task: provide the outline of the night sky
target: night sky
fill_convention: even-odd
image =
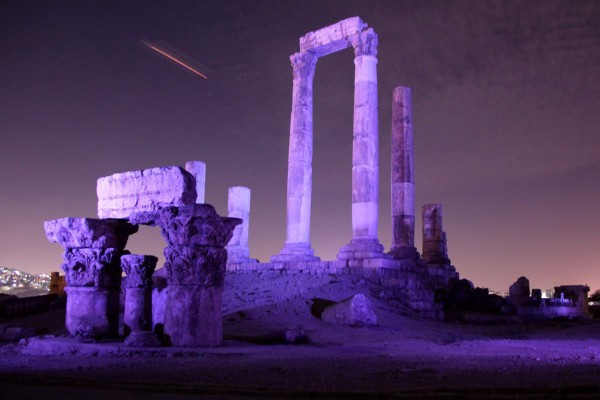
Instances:
[[[153,1],[1,1],[0,7],[0,265],[35,273],[59,270],[62,248],[46,240],[42,221],[62,217],[96,217],[96,178],[124,171],[183,164],[190,159],[207,163],[206,199],[221,214],[227,214],[227,187],[238,185],[251,187],[250,255],[265,261],[284,244],[287,162],[292,81],[289,55],[298,51],[298,37],[351,16],[359,16],[380,35],[378,51],[380,163],[379,240],[390,249],[390,142],[392,89],[400,84],[412,87],[415,144],[417,228],[416,241],[420,249],[420,210],[423,203],[442,202],[450,257],[461,274],[476,285],[503,291],[522,274],[529,278],[532,287],[549,288],[556,284],[588,283],[594,291],[600,286],[600,2],[594,1]],[[312,243],[318,256],[330,261],[351,238],[351,179],[354,52],[350,49],[318,60],[314,85],[314,133]],[[206,80],[145,49],[140,40],[164,41],[208,69]],[[158,229],[143,227],[128,243],[131,252],[161,255],[164,245]]]

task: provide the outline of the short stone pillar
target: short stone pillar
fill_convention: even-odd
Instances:
[[[378,239],[378,179],[379,174],[378,155],[378,130],[377,51],[378,37],[374,30],[370,28],[349,38],[354,48],[355,54],[355,77],[353,139],[352,198],[352,238],[349,244],[341,248],[337,258],[343,260],[378,258],[384,258],[383,248]]]
[[[64,248],[62,269],[65,273],[67,284],[66,328],[70,334],[86,341],[118,336],[119,314],[119,300],[121,276],[120,256],[129,252],[124,250],[129,235],[137,232],[138,227],[121,220],[105,220],[86,218],[63,218],[46,222],[44,224],[47,238],[52,242],[58,243]]]
[[[290,58],[293,70],[293,91],[288,162],[287,193],[287,218],[286,241],[280,253],[272,257],[272,261],[276,262],[295,261],[320,261],[314,254],[310,241],[310,228],[312,181],[313,127],[313,81],[316,63],[318,58],[314,53],[306,53],[294,53]]]
[[[238,263],[257,263],[258,260],[249,258],[249,249],[248,245],[251,192],[250,188],[239,186],[229,187],[228,194],[228,217],[241,218],[242,224],[236,226],[233,232],[233,236],[226,247],[228,253],[227,264]]]
[[[442,221],[442,204],[436,203],[424,205],[422,209],[423,233],[423,251],[422,258],[428,265],[449,265],[450,261],[447,254],[446,235],[443,230]]]
[[[205,201],[205,193],[206,171],[206,164],[201,161],[188,161],[185,165],[185,170],[191,174],[192,174],[195,179],[196,185],[195,185],[197,197],[196,200],[196,204],[203,204]]]
[[[167,273],[168,291],[165,309],[164,326],[164,334],[170,337],[173,346],[192,347],[209,347],[221,345],[223,340],[222,329],[222,297],[226,266],[227,252],[225,247],[231,238],[235,226],[243,222],[237,218],[220,217],[212,206],[207,204],[197,204],[183,207],[167,207],[154,212],[141,212],[130,217],[131,222],[160,226],[162,234],[167,243],[164,253]]]
[[[125,340],[125,344],[132,347],[155,347],[160,345],[152,331],[152,275],[157,264],[158,258],[150,255],[144,255],[130,254],[121,256],[121,266],[126,275],[124,319],[126,333],[130,333]]]
[[[392,243],[390,253],[394,258],[408,260],[416,260],[418,256],[417,251],[414,245],[415,215],[414,209],[415,205],[414,146],[412,116],[412,107],[411,88],[400,86],[394,89],[392,105],[392,144],[391,167],[391,200],[392,222]]]

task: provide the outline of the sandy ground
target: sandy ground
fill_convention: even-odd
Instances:
[[[255,398],[350,398],[354,399],[407,398],[600,398],[600,322],[590,321],[476,326],[423,320],[412,316],[377,287],[351,277],[248,273],[228,276],[224,298],[224,321],[225,345],[217,349],[163,349],[152,354],[135,352],[116,343],[94,344],[122,348],[121,356],[85,355],[75,350],[79,345],[67,338],[46,339],[72,344],[73,355],[48,355],[24,354],[33,344],[4,344],[0,349],[0,378],[4,399],[29,399],[59,395],[63,399],[125,398],[129,399],[190,398],[222,399]],[[364,293],[373,302],[380,324],[376,327],[350,327],[328,324],[309,313],[313,297],[340,300],[357,293]],[[58,336],[64,333],[62,309],[10,322]],[[309,343],[292,345],[281,342],[282,333],[289,328],[303,329],[309,339]]]

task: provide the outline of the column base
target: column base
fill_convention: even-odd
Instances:
[[[353,260],[358,260],[378,258],[391,258],[389,255],[384,253],[384,247],[377,238],[356,238],[351,240],[349,244],[341,248],[337,255],[337,259],[342,261]]]
[[[320,261],[321,259],[314,255],[314,251],[309,243],[286,243],[282,249],[279,254],[271,257],[271,262],[305,262]]]
[[[410,247],[401,246],[397,247],[392,247],[388,254],[392,256],[394,259],[403,260],[408,260],[415,261],[419,258],[419,254],[415,247]]]
[[[233,248],[226,247],[228,255],[227,260],[227,264],[251,263],[258,263],[259,261],[255,259],[249,257],[249,248],[241,248],[231,247]]]

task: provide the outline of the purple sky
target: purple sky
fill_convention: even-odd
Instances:
[[[390,248],[390,130],[392,89],[400,84],[412,87],[416,154],[416,207],[435,201],[443,203],[450,258],[462,275],[477,285],[503,291],[522,274],[529,277],[532,287],[549,288],[556,284],[588,283],[593,290],[600,288],[600,4],[596,1],[241,1],[69,1],[2,1],[0,11],[0,265],[38,273],[59,270],[62,249],[45,238],[42,221],[67,216],[96,217],[96,178],[114,173],[201,160],[207,163],[206,200],[226,215],[227,187],[241,184],[252,188],[250,254],[264,261],[280,250],[285,239],[285,198],[292,81],[289,55],[298,51],[298,37],[347,17],[359,16],[379,34],[380,206],[380,241]],[[330,260],[351,237],[351,162],[354,54],[348,50],[318,60],[314,86],[314,138],[312,242],[318,256]],[[208,81],[192,74],[139,46],[140,39],[165,41],[211,69]],[[144,227],[127,245],[131,252],[162,255],[163,242],[158,231]],[[420,220],[416,240],[420,249]]]

